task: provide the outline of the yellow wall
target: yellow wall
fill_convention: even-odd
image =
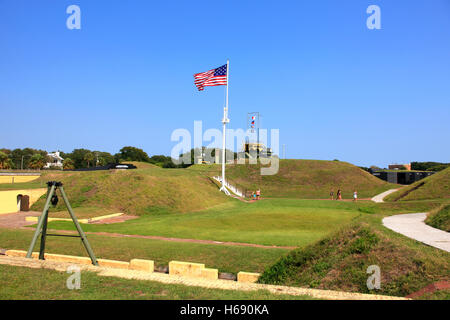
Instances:
[[[17,203],[17,196],[21,194],[22,195],[28,195],[30,198],[30,206],[40,198],[44,194],[47,192],[47,188],[39,188],[41,189],[17,190],[0,191],[0,215],[2,214],[9,213],[18,212],[19,210]]]
[[[40,175],[0,175],[0,183],[11,183],[28,182],[36,179],[40,177]]]

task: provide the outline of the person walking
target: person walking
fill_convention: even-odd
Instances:
[[[341,190],[339,188],[337,192],[336,200],[342,200]]]
[[[357,190],[354,190],[353,197],[353,201],[356,202],[357,200],[358,195],[357,194]]]
[[[332,201],[334,198],[334,193],[331,189],[330,193],[330,197]]]
[[[261,193],[259,188],[256,192],[257,201],[258,200],[260,200],[260,197]]]

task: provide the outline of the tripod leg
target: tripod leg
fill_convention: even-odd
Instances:
[[[27,253],[26,258],[31,258],[32,256],[32,252],[35,245],[38,237],[42,230],[43,223],[47,220],[48,212],[48,210],[50,206],[51,197],[52,197],[55,191],[55,186],[53,185],[50,190],[47,197],[43,212],[38,221],[38,225],[37,226],[31,243]]]
[[[60,189],[60,191],[65,203],[68,210],[75,225],[83,243],[91,259],[93,265],[98,265],[98,263],[94,253],[89,243],[87,238],[78,221],[75,215],[66,195],[62,186],[58,188]]]
[[[42,260],[46,260],[44,259],[45,247],[46,237],[48,218],[48,212],[47,210],[43,224],[41,236],[40,248],[39,259]]]

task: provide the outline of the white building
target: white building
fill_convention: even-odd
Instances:
[[[47,154],[48,158],[52,160],[51,162],[47,162],[47,164],[43,167],[46,168],[57,167],[62,169],[63,165],[63,161],[64,159],[60,156],[60,152],[58,151],[56,152]]]

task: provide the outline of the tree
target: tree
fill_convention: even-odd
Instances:
[[[1,151],[0,152],[0,169],[11,169],[13,165],[12,161],[11,160],[5,152]]]
[[[131,146],[127,146],[120,149],[120,158],[125,161],[132,161],[149,162],[150,158],[149,158],[148,154],[141,149],[134,147]]]
[[[73,160],[69,158],[65,158],[63,162],[63,169],[66,170],[71,170],[75,169],[75,166]]]
[[[39,153],[35,153],[31,158],[29,163],[29,167],[32,169],[40,169],[45,166],[45,158]]]
[[[173,163],[172,159],[170,156],[160,155],[153,155],[149,160],[149,162],[158,166],[165,168],[175,168],[178,166],[174,163]]]
[[[104,166],[111,163],[116,163],[114,156],[107,152],[93,151],[95,152],[93,152],[96,158],[96,165],[103,166]],[[97,160],[98,158],[98,162],[97,164]]]
[[[450,163],[429,162],[428,162],[411,162],[411,168],[412,170],[425,171],[440,171],[445,169],[450,166]]]
[[[84,155],[84,160],[85,160],[87,164],[87,168],[89,168],[91,162],[94,161],[94,154],[91,152],[89,152]]]
[[[44,150],[39,150],[31,148],[27,148],[21,149],[17,148],[17,149],[12,150],[10,154],[9,154],[11,161],[12,159],[13,167],[18,169],[20,168],[24,168],[24,169],[29,167],[29,162],[31,161],[31,157],[35,154],[39,154],[43,156],[44,160],[48,153]]]
[[[60,155],[64,158],[71,158],[74,163],[74,165],[76,169],[80,168],[84,168],[86,165],[85,159],[84,158],[86,154],[91,152],[90,150],[84,149],[74,149],[71,153],[62,155]]]

